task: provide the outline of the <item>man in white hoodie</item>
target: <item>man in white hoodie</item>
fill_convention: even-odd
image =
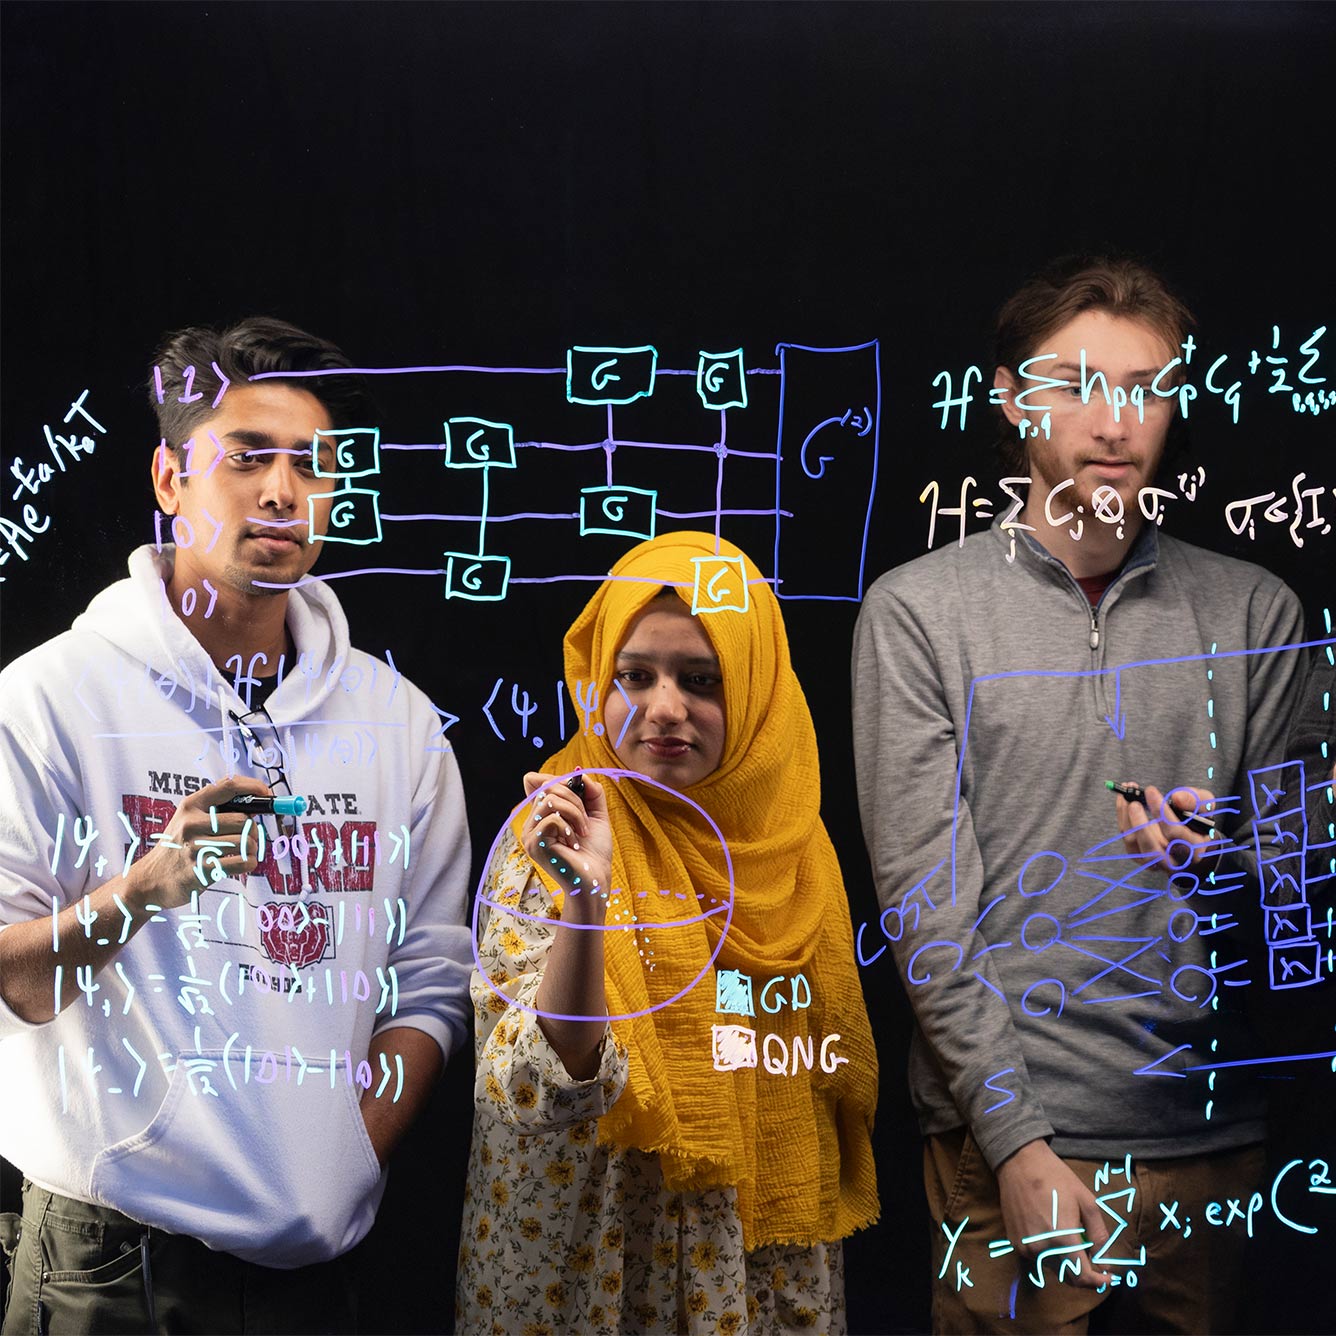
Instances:
[[[25,1174],[23,1217],[0,1218],[12,1280],[2,1331],[341,1330],[354,1322],[344,1272],[324,1265],[364,1237],[385,1187],[385,1163],[468,1027],[467,832],[459,773],[429,700],[388,664],[352,648],[336,596],[309,574],[327,528],[347,428],[372,425],[346,358],[333,345],[273,319],[251,319],[223,332],[191,328],[170,336],[157,355],[150,392],[163,438],[151,464],[154,493],[176,543],[143,546],[130,557],[130,577],[102,591],[69,630],[0,673],[0,1149]],[[283,813],[220,810],[233,799],[302,798],[306,810]]]

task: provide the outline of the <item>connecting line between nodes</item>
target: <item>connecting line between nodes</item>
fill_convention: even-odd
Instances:
[[[676,450],[701,453],[718,453],[718,446],[679,442],[675,443],[646,441],[611,437],[609,441],[567,443],[534,440],[514,442],[515,450],[526,448],[567,452],[588,452],[605,450],[610,444],[616,448],[634,448],[665,450]],[[381,451],[423,451],[443,453],[447,447],[439,443],[381,443]],[[776,451],[758,451],[730,448],[727,454],[743,458],[775,460],[779,457]]]
[[[567,368],[502,367],[454,364],[371,368],[367,367],[327,368],[305,371],[291,371],[256,373],[247,378],[252,382],[281,376],[285,380],[309,376],[430,374],[451,372],[490,374],[567,375]],[[654,376],[671,375],[696,376],[696,370],[656,368]],[[780,368],[754,368],[743,371],[745,375],[780,375]]]
[[[476,523],[485,518],[488,523],[495,524],[518,520],[545,520],[562,521],[579,520],[579,512],[516,512],[496,515],[427,513],[409,514],[383,514],[379,517],[386,522],[435,521]],[[687,511],[675,511],[656,507],[654,514],[667,518],[700,518],[721,513],[726,516],[774,516],[776,512],[771,508],[729,508],[717,513],[715,509]],[[777,513],[783,517],[792,517],[793,511],[782,510]]]
[[[723,486],[724,464],[727,453],[726,441],[727,433],[727,409],[720,409],[720,433],[716,451],[718,457],[716,491],[715,522],[715,556],[719,555],[721,550],[722,494]],[[778,524],[778,515],[775,520]]]
[[[486,528],[490,486],[489,481],[491,469],[485,467],[482,471],[482,490],[481,513],[479,517],[479,531],[477,552],[480,557],[485,551],[485,532]]]
[[[338,443],[340,463],[348,466],[348,479],[379,473],[379,449],[445,454],[447,467],[483,468],[482,491],[477,513],[415,512],[380,514],[377,491],[349,485],[328,495],[334,500],[347,493],[333,520],[344,533],[330,532],[322,538],[361,545],[381,539],[380,523],[463,523],[477,526],[477,542],[461,543],[462,551],[443,553],[448,559],[445,568],[364,567],[306,576],[294,582],[255,582],[257,587],[278,590],[372,574],[445,576],[447,596],[486,601],[503,599],[509,583],[598,582],[606,576],[571,573],[540,577],[511,576],[511,558],[488,554],[486,522],[507,523],[518,520],[579,522],[581,535],[602,533],[643,539],[655,536],[656,520],[691,521],[713,517],[714,557],[722,558],[723,518],[774,518],[777,561],[781,521],[795,519],[800,509],[780,506],[778,471],[783,461],[782,439],[768,450],[729,449],[727,408],[748,406],[745,388],[739,383],[720,394],[718,385],[704,378],[707,359],[736,359],[733,372],[739,376],[785,377],[784,352],[836,353],[874,351],[878,413],[853,421],[861,437],[880,422],[880,363],[876,341],[839,348],[778,344],[779,366],[743,368],[741,348],[730,354],[702,354],[696,367],[658,367],[656,349],[584,348],[569,350],[566,366],[485,366],[471,363],[335,368],[329,374],[370,375],[446,374],[565,376],[568,402],[604,407],[605,438],[589,442],[514,441],[513,426],[472,417],[449,418],[444,441],[381,442],[378,428],[348,428],[349,439]],[[492,466],[515,468],[515,450],[527,448],[579,453],[601,450],[605,458],[605,487],[582,488],[579,511],[490,513],[490,474]],[[614,407],[648,396],[658,375],[697,378],[697,393],[706,408],[719,414],[718,438],[711,444],[618,438]],[[714,507],[683,510],[659,509],[655,490],[616,486],[613,456],[619,448],[715,454],[716,460]],[[774,462],[777,471],[775,507],[724,507],[724,467],[728,455]],[[596,366],[591,392],[573,384],[572,355],[575,351],[613,358]],[[623,378],[609,370],[623,353],[649,354],[649,365],[638,364],[636,376],[613,392],[606,383]],[[365,526],[349,530],[367,499],[376,531],[373,537],[358,536]],[[456,458],[452,426],[459,428],[467,457]],[[778,592],[787,585],[776,568],[772,577],[760,579]],[[790,597],[847,601],[848,595],[794,594]],[[473,441],[491,429],[498,437],[475,450]],[[260,383],[274,376],[266,371],[247,378]],[[867,532],[859,558],[860,589]],[[784,405],[781,391],[779,411],[782,438]],[[876,458],[873,438],[873,485],[875,489]]]

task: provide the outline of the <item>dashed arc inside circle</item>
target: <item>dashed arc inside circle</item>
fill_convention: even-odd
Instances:
[[[652,1013],[678,1000],[699,983],[714,963],[726,937],[733,913],[736,907],[733,865],[727,842],[717,824],[707,811],[692,799],[649,777],[634,771],[595,769],[592,773],[605,774],[615,779],[622,777],[633,778],[662,790],[684,802],[695,810],[710,826],[720,843],[728,873],[730,896],[726,901],[720,901],[715,897],[710,897],[710,902],[727,911],[729,917],[725,922],[724,933],[714,947],[698,976],[673,996],[655,1004],[645,1010],[609,1018],[619,1020]],[[473,911],[473,930],[471,934],[471,944],[475,963],[489,987],[511,1005],[537,1016],[552,1016],[557,1019],[586,1020],[592,1018],[581,1016],[567,1016],[557,1013],[548,1013],[518,1002],[501,992],[491,980],[480,958],[477,933],[479,909],[482,904],[486,903],[506,912],[518,913],[513,907],[492,901],[482,893],[483,881],[487,875],[485,870],[479,883]],[[486,866],[490,866],[491,859],[500,842],[504,826],[492,843]],[[673,920],[655,926],[667,928],[678,926]],[[511,812],[511,820],[525,803],[521,801]],[[684,901],[689,897],[679,891],[677,898]],[[700,917],[708,917],[718,910],[710,910]],[[595,724],[595,729],[600,735],[603,731],[601,726]],[[631,931],[630,925],[623,925],[621,931]],[[656,968],[652,961],[648,966],[650,972]],[[649,892],[638,892],[638,897],[645,897]],[[619,888],[614,888],[614,895],[620,894]],[[616,926],[603,931],[617,931]],[[662,894],[674,894],[669,889]],[[693,922],[698,920],[690,919],[685,922]],[[652,948],[648,954],[654,955]]]

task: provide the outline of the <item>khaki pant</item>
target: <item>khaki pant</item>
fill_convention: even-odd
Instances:
[[[146,1227],[113,1210],[52,1194],[24,1181],[22,1218],[12,1214],[0,1217],[0,1238],[11,1275],[1,1330],[2,1335],[88,1333],[325,1333],[357,1330],[350,1258],[288,1271],[265,1268],[208,1248],[197,1240]]]
[[[1043,1264],[1044,1287],[1032,1282],[1035,1263],[1012,1252],[999,1256],[988,1244],[1007,1239],[997,1182],[972,1135],[962,1128],[925,1139],[924,1169],[932,1233],[932,1329],[938,1333],[1221,1333],[1234,1331],[1248,1235],[1237,1221],[1231,1229],[1210,1225],[1206,1218],[1207,1205],[1230,1198],[1247,1199],[1263,1176],[1264,1156],[1261,1146],[1180,1159],[1132,1161],[1130,1182],[1121,1161],[1112,1162],[1107,1183],[1095,1184],[1104,1162],[1068,1159],[1064,1162],[1098,1197],[1134,1189],[1131,1197],[1110,1198],[1109,1207],[1123,1214],[1129,1225],[1102,1250],[1102,1270],[1121,1276],[1122,1282],[1101,1292],[1058,1281],[1058,1261]],[[964,1218],[969,1221],[953,1245],[942,1227],[943,1221],[953,1236]],[[1106,1207],[1104,1220],[1112,1235],[1118,1225]],[[1172,1227],[1159,1205],[1170,1207],[1179,1227]],[[1145,1246],[1145,1265],[1130,1265]]]

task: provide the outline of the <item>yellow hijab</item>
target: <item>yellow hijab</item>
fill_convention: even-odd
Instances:
[[[740,558],[748,578],[747,612],[723,611],[700,617],[722,667],[726,738],[720,767],[686,794],[711,815],[726,840],[733,870],[733,910],[698,916],[729,901],[728,870],[719,839],[695,809],[662,790],[631,779],[603,780],[614,835],[613,886],[606,923],[627,929],[605,933],[606,993],[611,1016],[645,1013],[613,1024],[631,1057],[627,1086],[613,1109],[600,1120],[599,1141],[656,1153],[671,1191],[735,1186],[747,1250],[771,1243],[811,1244],[840,1238],[876,1220],[878,1206],[869,1135],[876,1103],[877,1060],[854,959],[850,916],[837,857],[820,817],[820,779],[815,732],[805,698],[793,670],[778,600],[753,563],[736,547],[707,533],[677,532],[640,544],[619,560],[565,637],[565,674],[572,694],[594,682],[601,705],[613,691],[614,659],[639,614],[668,585],[691,607],[699,557]],[[593,710],[578,734],[544,764],[548,773],[622,767]],[[717,1072],[712,1061],[713,1025],[742,1025],[755,1030],[758,1061],[779,1062],[777,1035],[788,1058],[783,1075],[759,1067]],[[751,976],[754,1016],[716,1012],[716,971],[728,969]],[[791,978],[801,972],[810,990],[811,1007],[793,1011]],[[831,1073],[822,1069],[822,1040],[838,1034],[827,1046]],[[561,887],[544,875],[560,907]]]

